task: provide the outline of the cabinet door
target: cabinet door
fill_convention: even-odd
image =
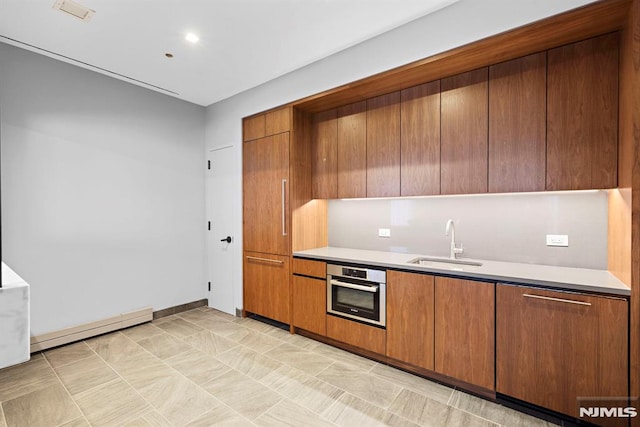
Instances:
[[[289,254],[289,223],[288,216],[289,190],[289,132],[276,135],[243,143],[243,201],[244,249],[250,251],[285,255]]]
[[[440,81],[435,81],[401,91],[401,196],[435,195],[440,193]]]
[[[487,167],[488,131],[488,68],[483,68],[441,80],[441,194],[459,194],[482,193],[487,192],[488,171]]]
[[[617,186],[617,140],[618,118],[618,34],[614,33],[553,49],[548,51],[547,145],[547,190],[571,190],[601,188],[612,188]]]
[[[327,336],[336,340],[361,348],[380,354],[385,354],[385,349],[386,331],[384,329],[372,326],[335,316],[331,315],[327,315]]]
[[[368,197],[391,197],[400,195],[400,91],[367,100],[366,131],[366,154],[367,160],[366,171],[367,187],[366,192]]]
[[[494,311],[495,301],[495,284],[450,278],[437,277],[435,281],[435,371],[443,374],[490,390],[494,390],[494,355],[495,315]]]
[[[627,395],[627,323],[628,303],[624,300],[506,285],[497,285],[497,391],[501,393],[575,417],[579,416],[578,397],[622,397]],[[586,406],[603,406],[599,403],[594,405],[587,403]]]
[[[387,337],[386,354],[390,357],[422,368],[434,370],[434,276],[423,274],[409,273],[387,270]]]
[[[243,119],[243,141],[248,141],[260,138],[266,136],[266,123],[264,114],[260,114],[260,115]]]
[[[290,131],[291,127],[291,107],[285,107],[275,110],[271,111],[265,114],[265,136],[269,136],[285,132]]]
[[[542,52],[489,67],[489,192],[543,191],[545,186],[546,139],[546,53]]]
[[[312,127],[312,188],[313,198],[318,199],[334,199],[338,197],[338,140],[337,109],[327,111],[319,113],[314,116]]]
[[[289,284],[289,257],[250,252],[245,252],[244,267],[244,310],[259,315],[285,323],[290,323],[289,310],[290,299]]]
[[[311,278],[293,275],[293,325],[306,330],[323,336],[326,335],[326,312],[327,306],[326,302],[327,290],[327,284],[326,280],[315,279]]]
[[[366,102],[362,101],[338,109],[337,114],[338,146],[338,198],[361,198],[366,197],[366,127]]]

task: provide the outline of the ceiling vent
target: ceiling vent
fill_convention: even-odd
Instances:
[[[95,12],[95,11],[77,3],[71,0],[56,0],[53,6],[53,8],[61,11],[71,15],[85,22],[89,21]]]

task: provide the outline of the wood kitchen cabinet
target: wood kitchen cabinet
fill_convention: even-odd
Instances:
[[[286,107],[243,119],[243,141],[249,141],[284,132],[290,131],[291,127],[291,112],[290,108]]]
[[[293,315],[293,326],[309,331],[322,336],[326,335],[327,286],[326,277],[326,262],[299,259],[293,258],[293,277],[292,288],[293,299],[292,303]]]
[[[401,177],[401,196],[440,195],[440,81],[435,81],[401,91],[401,165],[400,169]]]
[[[627,334],[628,322],[628,302],[622,299],[498,284],[496,300],[497,343],[496,348],[496,380],[498,392],[575,417],[579,416],[578,397],[622,397],[628,394],[627,366],[628,348]],[[586,406],[601,406],[600,402],[592,405],[587,402]]]
[[[387,270],[387,327],[386,356],[426,369],[434,370],[434,286],[435,280],[433,276],[424,274],[410,273]]]
[[[614,33],[548,50],[547,152],[546,190],[568,190],[612,188],[617,186],[618,95],[618,34]]]
[[[372,98],[367,100],[366,127],[366,191],[367,197],[391,197],[400,195],[400,159],[401,155],[400,138],[400,91]]]
[[[259,315],[285,323],[290,323],[289,311],[290,301],[289,282],[290,278],[289,263],[289,257],[245,251],[244,256],[244,311]]]
[[[495,370],[494,366],[495,302],[495,284],[454,278],[436,277],[435,282],[435,371],[453,378],[490,390],[494,389]]]
[[[312,188],[313,198],[318,199],[334,199],[338,197],[338,142],[337,109],[327,111],[315,114],[312,126]]]
[[[338,198],[366,198],[367,174],[367,137],[366,133],[367,123],[366,100],[338,108],[337,113],[337,186]]]
[[[441,84],[441,194],[462,194],[487,193],[488,169],[487,162],[488,140],[488,68],[483,68],[442,79]]]
[[[489,68],[489,162],[488,167],[489,175],[488,188],[489,192],[506,192],[543,191],[545,186],[546,138],[546,53],[542,52],[495,65]]]
[[[386,330],[384,329],[372,326],[335,316],[331,315],[327,315],[327,336],[341,342],[348,344],[380,354],[385,354]]]

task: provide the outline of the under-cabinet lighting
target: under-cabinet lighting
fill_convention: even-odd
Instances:
[[[566,190],[550,191],[528,192],[496,193],[457,194],[437,195],[415,196],[403,196],[381,197],[359,198],[343,198],[338,200],[345,201],[361,201],[384,200],[413,199],[442,198],[468,197],[507,196],[555,195],[556,194],[560,195],[563,194],[567,195],[574,194],[583,194],[603,192],[607,193],[615,188],[610,189],[601,189],[579,190]]]

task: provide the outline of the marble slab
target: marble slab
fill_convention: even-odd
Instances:
[[[2,267],[2,288],[0,288],[0,369],[30,360],[30,303],[29,285],[17,274],[3,262]]]

